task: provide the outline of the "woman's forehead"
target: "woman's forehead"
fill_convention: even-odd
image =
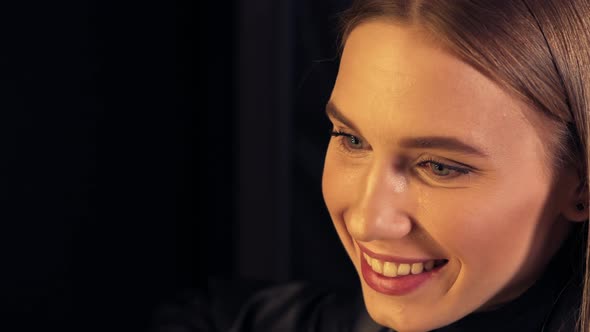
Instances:
[[[377,99],[381,96],[385,100],[374,100],[376,102],[399,99],[395,102],[400,102],[411,97],[413,102],[421,100],[425,102],[444,102],[443,106],[463,107],[467,101],[492,101],[515,105],[515,100],[507,95],[503,90],[476,70],[448,52],[432,43],[422,39],[420,34],[413,29],[377,21],[371,21],[361,25],[352,31],[343,53],[337,86],[344,78],[348,88],[353,89],[364,88],[365,93],[370,92],[366,99]]]

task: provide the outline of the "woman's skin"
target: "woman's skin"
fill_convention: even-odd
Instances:
[[[552,177],[553,163],[549,160],[547,120],[478,72],[428,39],[416,28],[374,20],[359,25],[350,35],[344,49],[338,75],[327,110],[335,135],[330,142],[326,156],[323,180],[324,198],[338,234],[360,277],[364,297],[369,313],[377,322],[400,331],[425,331],[449,324],[474,311],[491,309],[518,296],[536,280],[567,235],[572,221],[582,221],[588,218],[587,211],[576,211],[575,204],[588,198],[578,196],[579,177],[573,167],[561,169]],[[363,276],[361,246],[372,257],[381,257],[379,271],[388,260],[398,264],[434,260],[448,263],[427,273],[428,277],[416,287],[387,281],[389,277],[373,279],[373,288]]]

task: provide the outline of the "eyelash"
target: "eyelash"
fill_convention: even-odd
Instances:
[[[351,140],[357,140],[358,142],[362,142],[359,138],[351,134],[345,132],[339,131],[331,131],[331,133],[330,133],[332,137],[338,137],[340,146],[348,152],[352,153],[359,152],[354,150],[361,150],[352,148],[347,144],[344,141],[345,139],[350,141]]]
[[[448,176],[433,175],[437,177],[443,179],[451,179],[463,175],[467,175],[473,171],[468,168],[449,165],[445,163],[439,161],[432,158],[428,158],[417,163],[417,166],[421,167],[425,167],[429,165],[431,168],[434,167],[450,170],[459,174]],[[339,141],[340,146],[349,153],[357,153],[359,149],[350,148],[350,146],[344,142],[344,139],[352,140],[356,140],[362,143],[362,141],[357,137],[351,134],[341,131],[331,131],[331,136],[340,138]]]
[[[442,167],[443,169],[447,169],[457,173],[456,175],[443,176],[435,174],[433,175],[439,178],[451,179],[453,178],[471,173],[471,170],[463,167],[459,167],[446,164],[433,159],[429,158],[421,161],[416,165],[422,167],[427,167],[429,164],[431,169],[434,167]]]

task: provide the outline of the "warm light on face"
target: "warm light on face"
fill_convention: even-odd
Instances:
[[[333,135],[326,156],[323,181],[324,198],[338,234],[359,274],[367,309],[376,321],[400,331],[425,331],[449,324],[476,310],[484,310],[516,297],[535,281],[567,232],[568,223],[561,218],[559,197],[563,191],[561,181],[554,185],[548,175],[542,138],[527,119],[533,113],[481,74],[442,49],[423,40],[417,31],[383,22],[373,21],[357,26],[347,41],[327,112],[333,124]],[[409,275],[399,281],[388,281],[402,274]]]

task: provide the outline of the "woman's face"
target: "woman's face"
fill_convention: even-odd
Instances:
[[[474,311],[491,309],[519,295],[537,279],[567,233],[569,225],[562,214],[569,192],[577,180],[570,172],[562,172],[553,182],[547,154],[545,131],[538,129],[545,120],[468,65],[422,38],[416,30],[379,21],[360,24],[349,36],[344,50],[338,75],[327,110],[334,132],[327,152],[323,180],[324,198],[340,238],[359,274],[367,310],[377,322],[401,331],[424,331],[449,324]]]

